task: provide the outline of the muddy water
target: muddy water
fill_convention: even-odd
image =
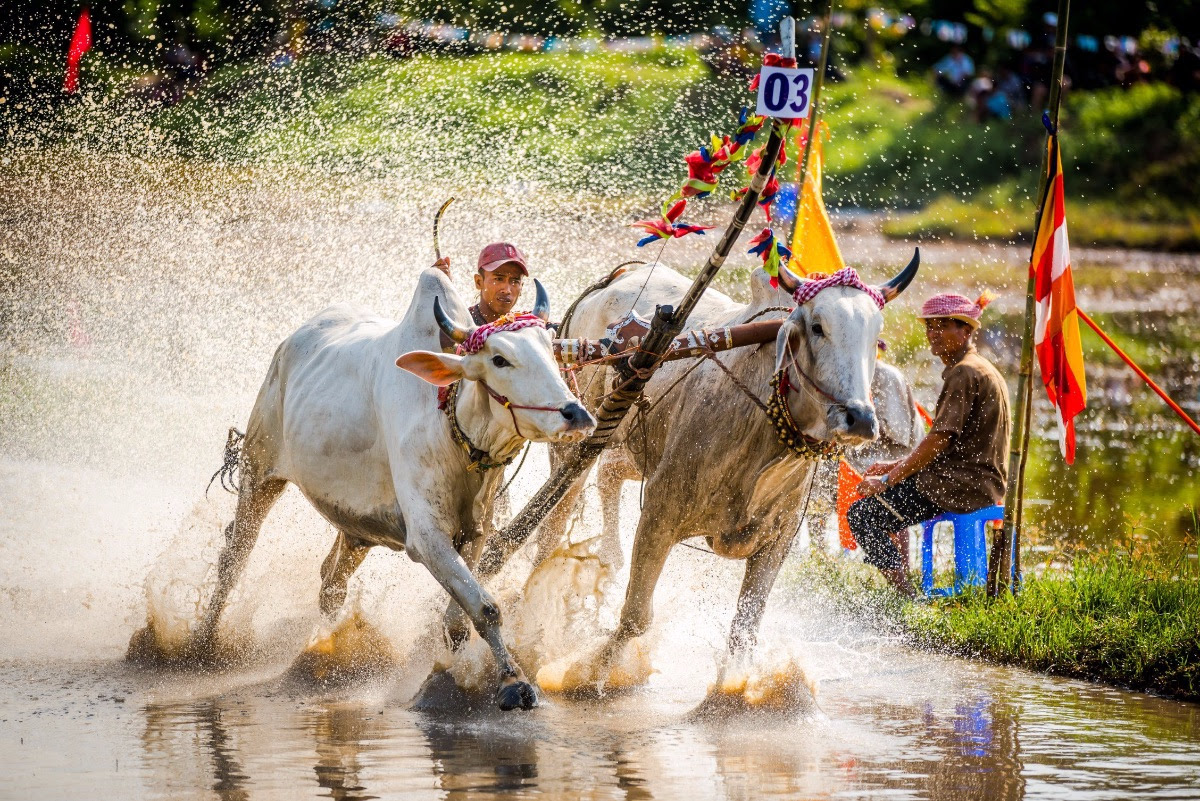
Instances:
[[[101,161],[68,153],[73,170],[47,169],[44,157],[5,162],[0,196],[19,199],[0,221],[0,731],[0,758],[9,770],[0,798],[340,798],[529,795],[608,798],[759,797],[1069,798],[1184,797],[1200,795],[1200,717],[1197,706],[906,650],[874,620],[850,618],[819,597],[782,587],[769,607],[758,671],[802,675],[817,697],[780,714],[741,711],[703,719],[692,715],[712,682],[740,575],[736,564],[682,549],[671,558],[656,599],[656,626],[646,643],[653,674],[644,689],[596,700],[551,699],[534,713],[502,715],[488,708],[412,712],[411,699],[439,656],[429,638],[443,600],[427,574],[398,554],[373,552],[351,585],[351,604],[371,634],[343,647],[368,650],[370,670],[341,685],[314,679],[293,665],[316,631],[317,568],[332,540],[332,530],[292,491],[273,510],[228,614],[227,634],[246,646],[238,665],[216,672],[143,670],[122,660],[129,637],[152,613],[186,631],[206,590],[231,499],[217,490],[203,496],[229,425],[242,425],[275,343],[304,319],[332,300],[351,300],[399,317],[419,268],[430,261],[428,221],[444,192],[414,198],[411,187],[317,176],[222,170],[165,162]],[[640,254],[620,224],[627,209],[546,196],[525,185],[463,197],[447,216],[445,243],[465,292],[470,259],[482,243],[504,236],[520,241],[550,285],[556,311],[605,268]],[[993,282],[1025,257],[1020,248],[925,246],[924,288]],[[626,577],[618,572],[568,627],[563,609],[534,609],[559,646],[582,645],[609,627]],[[1162,273],[1150,297],[1167,309],[1196,276],[1194,260],[1135,255],[1105,269]],[[902,247],[860,231],[842,244],[878,276],[903,258]],[[518,502],[535,489],[546,465],[538,453],[514,485]],[[704,242],[682,240],[668,260],[687,265],[698,259]],[[629,549],[637,491],[626,489],[624,547]],[[1094,503],[1126,503],[1103,484],[1090,483]],[[999,308],[1020,307],[1010,286]],[[519,588],[520,560],[504,581]],[[586,538],[592,509],[574,536]],[[517,629],[524,611],[506,608]],[[739,256],[730,275],[753,263]]]

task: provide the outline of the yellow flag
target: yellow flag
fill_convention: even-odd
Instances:
[[[788,266],[797,274],[804,275],[815,272],[831,274],[845,267],[822,197],[823,155],[823,135],[827,133],[827,127],[824,122],[819,122],[810,157],[809,166],[797,206],[795,224],[790,246],[793,254]],[[800,129],[797,140],[799,153],[803,155],[803,142],[808,128],[806,123]]]

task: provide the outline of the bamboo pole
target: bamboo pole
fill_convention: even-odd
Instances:
[[[819,117],[819,102],[825,75],[831,39],[832,23],[832,16],[835,0],[829,0],[824,18],[822,32],[822,43],[818,69],[814,76],[814,86],[811,100],[807,136],[798,168],[797,196],[796,203],[797,214],[790,243],[795,250],[795,236],[800,220],[800,212],[804,185],[806,178],[813,141],[817,134],[817,125]]]
[[[488,578],[498,572],[505,562],[533,533],[544,518],[552,511],[576,480],[587,471],[605,448],[631,407],[641,396],[645,386],[661,363],[661,357],[679,333],[704,292],[722,266],[749,219],[774,167],[789,126],[776,118],[773,124],[760,164],[730,223],[682,300],[677,307],[659,306],[638,352],[630,357],[619,388],[607,396],[596,413],[597,427],[592,435],[571,449],[563,463],[548,479],[506,528],[490,538],[476,571],[481,578]],[[786,16],[781,23],[781,40],[786,48],[783,56],[794,57],[794,19]]]
[[[1086,323],[1101,339],[1108,346],[1161,398],[1195,433],[1200,434],[1200,425],[1194,420],[1154,381],[1110,338],[1106,335],[1092,319],[1081,310],[1077,309],[1077,313],[1082,321]]]
[[[1033,329],[1035,310],[1034,277],[1031,269],[1027,283],[1024,325],[1018,381],[1017,407],[1009,457],[1008,482],[1005,499],[1005,512],[1002,533],[996,537],[989,560],[988,595],[994,597],[1011,589],[1015,550],[1019,550],[1022,517],[1024,478],[1030,431],[1032,401]],[[1050,105],[1051,124],[1056,134],[1058,129],[1063,74],[1065,62],[1069,0],[1059,0],[1054,61],[1051,84]],[[1048,153],[1044,161],[1034,228],[1035,246],[1049,184],[1048,179],[1051,166]]]

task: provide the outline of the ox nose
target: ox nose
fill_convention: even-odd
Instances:
[[[595,426],[596,420],[583,406],[576,402],[572,402],[563,407],[560,411],[561,415],[568,423],[570,429],[583,429]]]
[[[866,403],[858,402],[847,402],[845,406],[845,421],[847,434],[865,439],[872,440],[878,436],[878,425],[874,408]]]

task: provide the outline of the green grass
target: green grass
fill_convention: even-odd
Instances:
[[[1016,179],[1008,179],[965,199],[950,195],[941,195],[920,210],[885,221],[882,231],[889,237],[904,239],[935,239],[944,238],[1030,242],[1032,237],[1036,207],[1031,195],[1019,187]],[[1200,207],[1191,207],[1173,202],[1134,201],[1124,204],[1109,200],[1069,197],[1067,215],[1071,241],[1077,246],[1107,247],[1111,246],[1170,251],[1200,251]]]
[[[1179,251],[1200,249],[1200,198],[1192,178],[1200,168],[1200,96],[1186,95],[1165,84],[1140,84],[1128,90],[1114,89],[1068,94],[1061,121],[1061,139],[1070,232],[1076,245],[1117,246]],[[896,237],[953,237],[1027,241],[1031,236],[1044,135],[1036,122],[978,125],[960,119],[954,126],[953,111],[938,111],[920,122],[943,119],[959,130],[943,135],[943,147],[929,147],[938,134],[916,136],[924,144],[906,155],[923,152],[934,174],[951,177],[955,186],[938,194],[920,210],[888,222],[884,233]],[[964,147],[964,135],[970,141],[978,140],[974,154]]]
[[[1100,681],[1200,701],[1200,571],[1193,555],[1172,560],[1134,554],[1113,552],[1077,559],[1065,574],[1047,573],[1040,577],[1028,576],[1019,594],[990,600],[980,593],[940,601],[930,606],[909,606],[905,616],[910,635],[921,645],[1070,677]]]
[[[31,131],[0,124],[0,137],[36,146],[65,139],[89,150],[116,149],[144,155],[181,155],[210,161],[324,170],[391,178],[413,185],[565,190],[582,198],[636,198],[649,204],[676,189],[686,175],[681,158],[714,135],[732,131],[738,109],[753,99],[741,78],[715,78],[695,52],[669,47],[648,53],[496,53],[462,57],[421,56],[407,60],[313,54],[282,70],[250,62],[220,68],[181,102],[166,109],[138,101],[137,72],[97,56],[88,58],[91,95],[64,105],[51,125],[41,116]],[[825,192],[828,205],[898,210],[885,232],[896,237],[962,237],[1010,240],[1029,237],[1045,135],[1036,113],[1026,110],[1011,122],[975,123],[962,103],[945,101],[926,80],[861,66],[825,88],[824,119],[830,124]],[[1069,93],[1063,113],[1063,144],[1073,241],[1078,245],[1115,245],[1180,250],[1200,248],[1200,197],[1193,178],[1200,170],[1200,98],[1154,83],[1127,90]],[[739,166],[728,172],[715,204],[744,181]],[[4,63],[28,60],[16,52],[1,56]]]

